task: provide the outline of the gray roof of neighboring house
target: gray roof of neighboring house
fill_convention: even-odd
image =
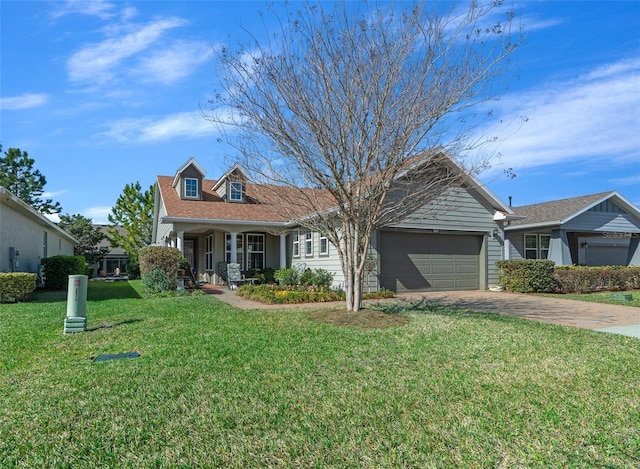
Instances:
[[[599,193],[529,205],[511,208],[516,214],[527,218],[520,220],[516,220],[510,223],[510,228],[522,227],[534,225],[559,225],[564,223],[603,201],[612,198],[619,206],[632,213],[636,216],[640,216],[640,210],[615,191],[608,191]]]

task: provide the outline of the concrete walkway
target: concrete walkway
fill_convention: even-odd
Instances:
[[[388,300],[376,300],[376,302],[389,302],[401,300],[410,301],[418,301],[424,299],[428,301],[475,311],[501,314],[560,325],[577,327],[625,335],[640,338],[640,308],[631,306],[613,305],[572,300],[560,297],[552,298],[506,292],[478,291],[453,291],[449,292],[426,292],[406,294],[398,294],[397,298]],[[206,292],[233,306],[246,310],[257,309],[267,310],[298,309],[339,308],[343,302],[285,305],[267,305],[242,298],[224,286],[204,285]]]

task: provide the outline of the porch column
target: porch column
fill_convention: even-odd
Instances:
[[[510,260],[510,254],[511,244],[510,240],[506,237],[506,232],[505,234],[504,245],[503,249],[504,253],[503,256],[504,260]]]
[[[280,236],[280,268],[285,270],[286,266],[286,233],[280,233],[279,238]]]
[[[230,247],[230,263],[237,263],[237,232],[233,232],[229,234],[231,239],[230,242],[231,246]]]
[[[177,231],[176,247],[182,252],[183,252],[184,246],[184,231],[179,231],[178,233]]]
[[[640,265],[640,234],[634,233],[635,237],[631,237],[628,254],[628,259],[627,266],[635,266]]]
[[[566,231],[562,230],[552,230],[551,235],[548,259],[554,261],[555,265],[571,265],[573,264],[569,247]]]

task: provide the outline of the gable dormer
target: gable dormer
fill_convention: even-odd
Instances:
[[[183,200],[202,200],[202,183],[205,175],[205,171],[197,162],[194,158],[190,158],[187,162],[180,167],[177,171],[172,185],[176,190],[179,196]]]
[[[216,183],[213,188],[221,198],[227,202],[240,203],[246,203],[246,184],[248,180],[247,173],[236,163],[232,168],[223,175]]]

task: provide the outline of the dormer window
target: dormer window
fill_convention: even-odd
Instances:
[[[243,190],[243,183],[238,181],[231,181],[229,184],[229,201],[243,201],[244,197]]]
[[[198,179],[194,178],[184,178],[184,197],[187,198],[194,198],[194,199],[198,198],[199,193],[198,186]]]

